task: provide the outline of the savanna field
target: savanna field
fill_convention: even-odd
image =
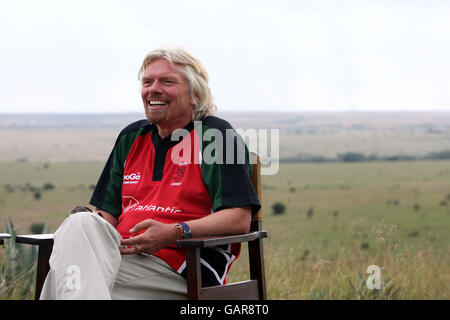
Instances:
[[[281,164],[279,174],[272,176],[263,176],[263,225],[271,234],[264,242],[268,299],[450,299],[449,281],[450,175],[450,161],[415,161],[405,162],[298,164]],[[4,226],[11,219],[16,231],[28,233],[44,222],[49,232],[54,232],[73,206],[87,203],[103,164],[99,162],[74,163],[2,162],[0,168],[2,175],[2,185],[0,189],[1,219]],[[5,298],[32,298],[32,292],[19,286],[30,286],[34,276],[33,270],[23,270],[24,276],[12,287],[8,287],[6,278],[0,285],[0,297]],[[228,281],[244,280],[248,276],[246,246],[231,269]],[[366,284],[368,265],[381,267],[382,290],[368,290]],[[284,204],[284,213],[274,214],[272,207],[277,202]],[[6,248],[1,248],[0,252],[5,269]]]
[[[263,228],[269,230],[269,238],[264,240],[264,249],[268,299],[450,299],[450,160],[417,160],[409,161],[336,162],[312,163],[281,163],[278,174],[262,177]],[[55,152],[39,148],[39,158],[14,156],[12,160],[6,156],[0,163],[0,232],[10,232],[11,222],[16,233],[53,232],[74,206],[88,204],[90,196],[115,138],[114,133],[110,139],[101,143],[105,146],[93,161],[70,161],[70,156],[62,160],[43,161],[46,152],[51,155]],[[0,299],[33,299],[35,257],[30,246],[17,246],[5,240],[5,245],[0,245]],[[227,280],[231,282],[248,279],[247,253],[244,245],[241,256],[233,265]],[[367,268],[375,264],[381,268],[381,289],[369,290],[366,283],[368,277]],[[65,154],[77,141],[59,145],[55,143],[49,146]],[[445,131],[443,135],[431,135],[426,138],[438,145],[449,136]],[[10,151],[25,149],[24,143],[15,146],[10,140],[1,142]],[[414,143],[415,154],[419,154],[418,143]],[[424,141],[422,131],[417,141]],[[341,145],[352,145],[349,139]],[[297,152],[291,149],[290,159]],[[110,136],[103,133],[102,140]]]

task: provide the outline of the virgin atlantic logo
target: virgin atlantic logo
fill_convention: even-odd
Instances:
[[[122,196],[122,209],[124,213],[138,206],[139,205],[139,201],[133,197],[131,196]]]

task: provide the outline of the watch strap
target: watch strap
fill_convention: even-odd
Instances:
[[[182,239],[188,239],[192,238],[192,233],[190,228],[186,223],[183,222],[179,224],[181,225],[183,230]]]

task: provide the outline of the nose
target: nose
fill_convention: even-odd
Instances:
[[[155,80],[148,89],[148,92],[151,94],[155,93],[159,94],[162,93],[161,85],[159,81]]]

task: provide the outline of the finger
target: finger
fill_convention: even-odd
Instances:
[[[121,244],[127,246],[137,245],[141,243],[143,241],[142,239],[142,235],[138,235],[138,236],[126,238],[127,239],[121,239]]]
[[[133,228],[128,231],[131,233],[136,233],[142,230],[146,229],[152,224],[152,220],[151,219],[147,219],[145,220],[140,222],[136,224]]]
[[[124,248],[120,249],[120,254],[123,255],[127,255],[136,254],[136,251],[131,247],[129,248]]]
[[[87,207],[83,206],[77,206],[73,209],[72,209],[70,213],[73,214],[80,212],[92,212],[92,210]]]
[[[128,246],[121,246],[119,249],[120,253],[123,255],[127,255],[140,253],[140,249],[139,249],[138,245],[134,244],[136,245]]]

